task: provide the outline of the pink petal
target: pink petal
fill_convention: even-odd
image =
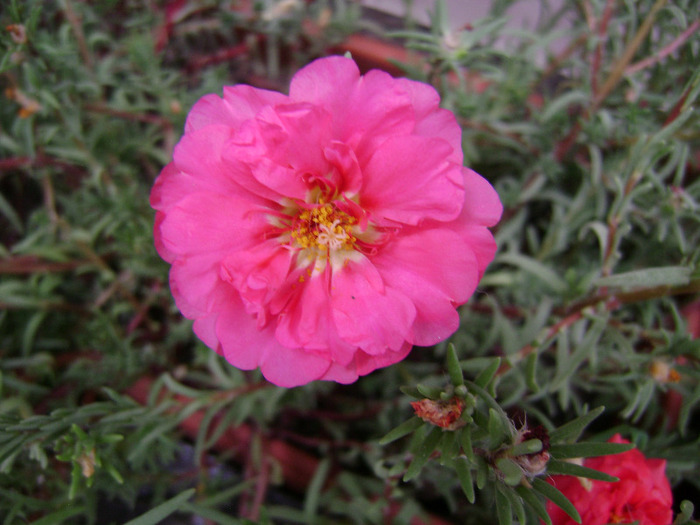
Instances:
[[[300,349],[294,349],[281,347],[277,348],[267,347],[260,367],[263,374],[268,381],[282,387],[292,387],[306,384],[312,381],[322,379],[331,364],[327,358],[317,356]]]
[[[383,71],[374,70],[361,77],[354,61],[343,57],[334,56],[316,60],[299,71],[292,80],[290,88],[290,99],[314,103],[327,109],[333,117],[334,129],[334,137],[348,143],[355,151],[361,165],[368,161],[375,150],[390,136],[410,134],[414,126],[413,111],[409,94],[398,81]]]
[[[453,151],[448,160],[461,165],[463,161],[462,146],[462,130],[452,112],[439,107],[440,101],[439,93],[431,86],[421,82],[401,78],[396,81],[410,96],[412,106],[414,110],[415,126],[413,133],[421,136],[428,137],[442,138],[451,144]]]
[[[190,256],[178,258],[172,265],[169,276],[171,290],[177,306],[185,317],[193,319],[206,315],[215,310],[219,295],[223,291],[218,288],[226,285],[219,278],[219,259],[216,255],[208,254],[199,254]]]
[[[356,367],[358,375],[363,376],[377,369],[385,367],[396,363],[402,360],[411,352],[412,345],[406,341],[397,351],[387,351],[378,355],[371,355],[362,351],[357,351],[355,358]]]
[[[344,366],[336,362],[332,362],[326,373],[319,379],[327,381],[334,381],[343,384],[349,384],[355,382],[358,378],[358,374],[356,370],[355,362],[353,361],[348,366]]]
[[[339,270],[333,273],[331,289],[331,302],[335,324],[342,339],[352,345],[360,347],[367,353],[374,355],[381,354],[390,349],[395,351],[402,348],[410,334],[410,330],[416,315],[414,306],[406,296],[390,288],[382,290],[372,283],[376,280],[376,271],[366,258],[361,262],[350,261]]]
[[[257,368],[262,362],[266,353],[281,353],[285,350],[274,337],[274,330],[270,327],[262,329],[259,328],[254,317],[247,313],[237,293],[231,289],[228,295],[228,300],[221,306],[219,316],[216,322],[216,337],[220,341],[222,353],[228,362],[237,367],[246,370]]]
[[[283,103],[288,98],[280,93],[256,88],[245,85],[238,85],[234,86],[225,86],[223,90],[224,95],[223,99],[217,95],[212,94],[202,97],[193,107],[188,115],[185,127],[185,133],[189,133],[207,126],[220,124],[236,129],[245,121],[251,119],[264,107]]]
[[[219,312],[214,312],[195,319],[193,325],[193,331],[198,338],[207,346],[221,355],[223,355],[223,351],[218,337],[216,333],[216,323],[219,316]]]
[[[279,164],[292,166],[298,172],[324,173],[328,167],[322,150],[331,141],[331,121],[330,114],[321,107],[306,103],[294,103],[277,106],[274,110],[262,111],[257,120],[262,129],[262,137],[267,143],[267,155]]]
[[[150,193],[149,199],[151,207],[157,210],[163,211],[176,203],[181,199],[192,192],[192,187],[198,183],[195,180],[182,174],[172,161],[163,168],[163,169],[155,181]],[[183,183],[179,183],[178,178],[185,179]]]
[[[287,289],[282,289],[275,300],[284,300],[284,308],[277,313],[273,302],[272,311],[279,314],[277,318],[277,328],[275,334],[280,343],[288,347],[297,347],[326,358],[344,366],[352,362],[356,347],[342,340],[333,321],[328,292],[328,269],[323,273],[309,277],[302,271],[291,274],[287,280]],[[298,277],[306,277],[303,282]]]
[[[461,171],[462,167],[445,160],[452,149],[448,142],[438,139],[429,139],[412,136],[390,138],[377,150],[364,171],[361,205],[370,212],[372,220],[376,223],[386,223],[386,219],[407,224],[415,225],[427,218],[443,221],[453,220],[460,214],[464,201],[463,177]]]
[[[229,363],[241,369],[248,370],[259,367],[267,380],[279,386],[290,387],[301,385],[320,378],[329,367],[330,363],[327,359],[296,349],[285,348],[275,339],[273,327],[258,329],[255,320],[247,314],[240,300],[231,293],[216,322],[216,335],[221,344],[221,351]]]
[[[292,101],[299,102],[304,101],[319,105],[329,110],[332,115],[343,115],[349,100],[360,78],[360,72],[353,60],[340,56],[332,56],[316,60],[298,71],[291,80],[289,92],[289,97]]]
[[[323,153],[326,160],[334,169],[329,175],[330,183],[336,187],[338,193],[351,197],[358,193],[362,184],[362,172],[354,152],[347,144],[337,141],[332,141],[329,145],[325,147]]]
[[[500,219],[503,209],[499,196],[488,181],[472,170],[467,168],[463,168],[464,175],[465,201],[464,208],[460,217],[458,220],[475,223],[485,226],[494,226]]]
[[[458,233],[475,255],[479,272],[479,278],[483,277],[485,270],[492,261],[498,248],[492,233],[486,227],[467,223],[462,223],[455,221],[449,224],[450,228]]]
[[[219,253],[221,258],[231,251],[256,244],[263,238],[270,226],[268,217],[261,211],[250,209],[250,202],[226,195],[209,193],[194,193],[181,200],[169,210],[165,218],[160,224],[161,241],[165,249],[174,254],[187,255],[198,253]]]
[[[156,211],[153,230],[154,240],[154,245],[159,255],[167,262],[172,263],[177,255],[166,248],[163,242],[160,230],[162,222],[164,221],[166,216],[164,212]]]
[[[372,70],[362,77],[351,97],[345,101],[346,105],[342,113],[333,115],[338,125],[337,130],[341,139],[353,147],[361,165],[366,164],[375,152],[389,137],[409,135],[415,126],[414,113],[409,95],[398,81],[383,71]]]
[[[232,284],[239,292],[249,314],[256,314],[259,328],[268,323],[267,306],[278,293],[280,289],[287,279],[291,269],[292,255],[277,239],[272,239],[245,250],[240,250],[230,253],[221,264],[220,274],[223,280]]]
[[[467,301],[477,286],[479,275],[479,271],[475,255],[460,236],[447,228],[439,229],[418,230],[410,234],[398,236],[372,257],[372,261],[380,273],[387,287],[391,287],[410,299],[416,310],[416,314],[411,342],[423,346],[429,346],[447,338],[458,328],[459,320],[455,307]]]

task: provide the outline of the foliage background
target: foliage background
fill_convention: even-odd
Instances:
[[[689,334],[699,329],[700,122],[696,107],[700,90],[698,0],[650,1],[577,0],[556,11],[546,6],[536,31],[515,33],[503,28],[510,1],[494,1],[490,17],[459,33],[451,30],[440,4],[427,31],[407,19],[393,35],[352,1],[107,0],[102,2],[10,0],[0,8],[0,79],[4,92],[0,112],[0,515],[2,523],[182,523],[433,523],[508,523],[510,516],[536,524],[535,507],[528,504],[519,518],[511,484],[492,454],[509,448],[523,418],[552,430],[601,405],[606,409],[582,434],[586,441],[602,441],[619,431],[648,455],[667,459],[679,524],[693,512],[681,500],[700,501],[700,343]],[[468,503],[463,472],[452,468],[472,447],[443,435],[430,441],[427,425],[411,427],[411,435],[380,446],[380,438],[413,415],[406,392],[450,396],[459,382],[446,366],[447,344],[415,350],[404,363],[373,373],[350,386],[318,383],[286,391],[263,382],[259,374],[236,371],[198,342],[168,295],[167,266],[153,251],[149,189],[179,138],[188,109],[201,96],[238,82],[285,91],[289,77],[312,58],[347,49],[347,36],[360,32],[389,39],[404,50],[403,74],[434,84],[462,123],[466,163],[493,182],[507,209],[495,233],[500,249],[478,292],[462,310],[462,328],[451,338],[465,379],[479,379],[488,392],[480,393],[474,422],[461,433],[488,449],[466,468],[478,478],[475,504]],[[557,56],[546,52],[561,17],[571,21],[570,46]],[[490,395],[503,410],[487,421]],[[506,52],[493,46],[506,33],[509,38]]]

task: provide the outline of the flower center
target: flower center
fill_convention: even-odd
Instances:
[[[339,209],[333,203],[326,203],[315,207],[303,209],[293,220],[291,235],[293,243],[298,247],[303,249],[314,248],[322,250],[353,250],[357,239],[352,233],[352,227],[357,223],[357,219]]]

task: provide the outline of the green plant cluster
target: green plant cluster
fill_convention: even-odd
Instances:
[[[0,524],[202,523],[411,523],[416,519],[472,524],[548,522],[543,503],[550,499],[576,519],[576,509],[544,480],[556,473],[610,479],[567,460],[618,452],[626,447],[604,442],[619,431],[649,457],[665,458],[674,493],[675,524],[689,523],[700,494],[700,346],[698,317],[700,282],[700,4],[697,0],[575,1],[555,9],[544,0],[535,29],[515,32],[507,24],[514,0],[495,0],[489,17],[465,29],[452,28],[445,3],[437,1],[432,26],[425,31],[406,19],[406,29],[387,36],[406,50],[405,74],[433,84],[462,124],[465,163],[492,181],[504,203],[504,216],[494,231],[500,249],[473,298],[461,310],[461,327],[447,343],[414,350],[407,360],[346,386],[320,382],[289,390],[267,384],[257,372],[239,372],[197,341],[169,295],[167,265],[155,254],[148,196],[155,177],[171,157],[189,108],[201,96],[239,82],[283,91],[291,74],[315,57],[342,50],[342,39],[356,31],[379,31],[369,13],[350,0],[181,1],[109,0],[99,2],[10,0],[0,9],[0,466]],[[444,429],[412,414],[415,400],[462,407],[457,420]],[[552,42],[566,40],[555,53]]]

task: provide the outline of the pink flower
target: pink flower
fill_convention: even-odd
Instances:
[[[154,233],[158,253],[171,264],[170,285],[177,305],[185,317],[194,319],[194,331],[201,340],[241,370],[260,367],[266,379],[281,386],[295,386],[319,379],[348,383],[365,374],[403,359],[414,345],[432,345],[450,336],[460,324],[456,308],[467,301],[495,253],[495,242],[487,228],[499,220],[503,207],[489,182],[462,165],[461,130],[452,113],[438,107],[439,97],[433,87],[374,70],[361,77],[353,60],[337,56],[317,60],[296,73],[291,83],[289,96],[243,85],[224,87],[224,96],[208,95],[199,100],[188,115],[184,135],[175,149],[173,161],[164,168],[151,191],[151,205],[157,210]]]
[[[580,513],[583,525],[602,525],[610,523],[631,523],[638,521],[640,525],[670,525],[673,519],[672,508],[672,495],[669,482],[665,475],[666,460],[648,459],[636,448],[623,453],[586,459],[583,466],[607,473],[619,478],[619,482],[606,482],[586,479],[570,476],[553,476],[549,481],[568,498]],[[552,502],[547,502],[547,511],[554,525],[575,525],[574,521]],[[617,434],[608,441],[615,443],[630,443]]]

